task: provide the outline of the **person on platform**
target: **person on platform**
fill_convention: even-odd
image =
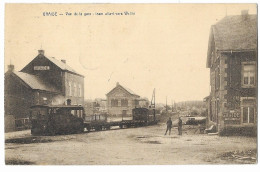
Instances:
[[[180,117],[179,118],[178,125],[178,129],[179,135],[182,135],[182,121]]]
[[[167,128],[165,134],[166,135],[169,130],[169,134],[170,136],[172,125],[172,121],[170,117],[169,118],[166,124],[167,124]]]

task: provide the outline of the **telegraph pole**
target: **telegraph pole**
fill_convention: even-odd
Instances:
[[[172,113],[173,111],[173,100],[172,102]]]
[[[155,88],[154,88],[151,101],[151,107],[153,110],[154,120],[155,122]]]
[[[167,102],[167,95],[166,98],[166,115],[168,115]]]

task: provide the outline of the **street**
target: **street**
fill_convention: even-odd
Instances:
[[[256,163],[257,137],[240,137],[236,136],[228,137],[221,137],[217,135],[198,134],[196,126],[184,126],[183,132],[182,136],[177,135],[177,129],[173,127],[171,135],[164,136],[165,128],[165,124],[158,125],[139,128],[118,129],[114,129],[107,131],[93,132],[69,135],[49,136],[31,136],[29,130],[9,133],[5,134],[6,143],[5,150],[6,164],[66,165],[131,165],[185,164],[241,164]]]

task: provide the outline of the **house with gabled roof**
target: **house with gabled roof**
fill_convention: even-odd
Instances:
[[[51,105],[65,104],[69,102],[73,105],[84,105],[84,76],[80,74],[73,69],[67,64],[65,60],[59,60],[52,57],[48,57],[44,55],[44,50],[39,50],[37,56],[20,71],[14,71],[14,65],[9,65],[8,70],[5,74],[5,89],[4,93],[5,97],[5,116],[12,116],[17,121],[16,124],[15,129],[19,128],[21,124],[20,120],[23,119],[23,121],[29,117],[30,109],[31,105],[42,104],[53,104]],[[82,114],[78,114],[75,111],[75,115],[84,115]]]
[[[207,101],[208,109],[208,113],[207,124],[214,124],[220,134],[234,131],[234,133],[239,133],[243,131],[248,131],[250,133],[256,133],[257,117],[257,77],[257,15],[249,15],[247,10],[243,10],[240,15],[227,16],[215,24],[211,26],[208,45],[207,61],[206,65],[210,70],[210,96],[205,99]]]
[[[110,115],[120,116],[128,116],[132,115],[132,109],[139,106],[139,104],[140,96],[135,93],[131,90],[130,89],[123,86],[118,83],[117,82],[116,87],[115,87],[110,91],[106,94],[107,100],[107,110]]]

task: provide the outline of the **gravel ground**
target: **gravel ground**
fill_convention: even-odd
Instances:
[[[215,135],[197,134],[197,127],[188,126],[184,126],[183,136],[178,136],[176,127],[172,131],[172,135],[164,136],[165,128],[165,124],[158,124],[160,125],[139,128],[119,129],[114,129],[107,131],[94,132],[70,135],[48,136],[30,136],[30,130],[10,133],[6,133],[5,138],[6,139],[5,150],[6,164],[20,164],[29,165],[33,164],[42,165],[129,165],[147,165],[152,164],[156,165],[163,164],[248,164],[256,163],[257,159],[257,137],[222,137]]]

